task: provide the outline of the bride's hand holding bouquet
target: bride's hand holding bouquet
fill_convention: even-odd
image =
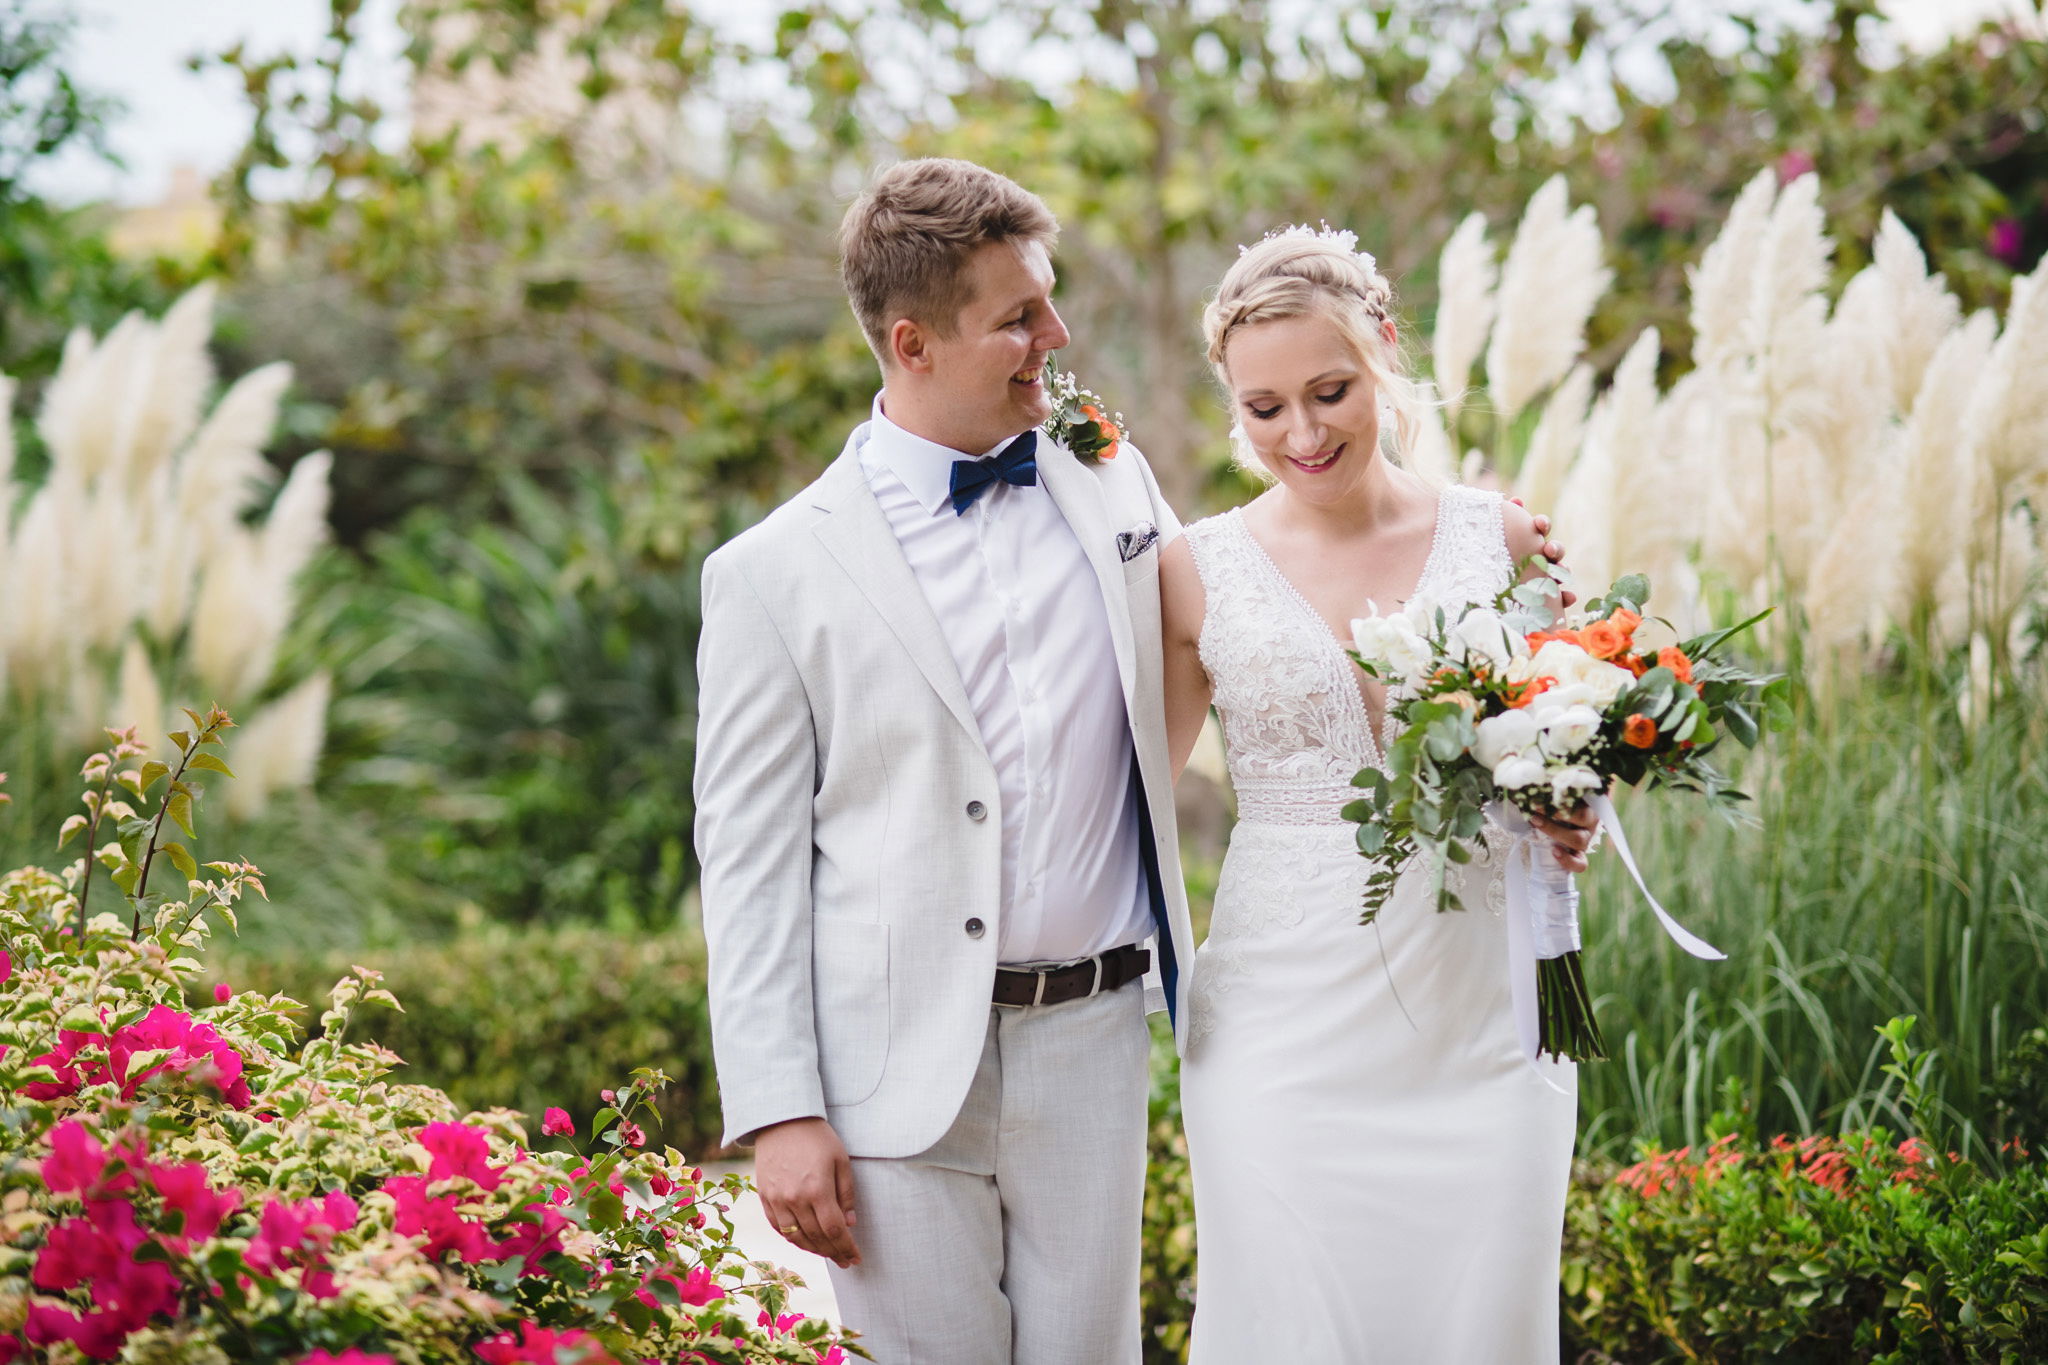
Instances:
[[[1359,823],[1358,847],[1375,864],[1367,882],[1364,920],[1372,923],[1403,871],[1419,858],[1436,872],[1438,910],[1462,908],[1446,870],[1471,861],[1489,818],[1514,833],[1527,831],[1527,817],[1568,823],[1590,806],[1634,873],[1634,864],[1606,794],[1615,783],[1670,787],[1698,794],[1724,810],[1746,799],[1710,760],[1725,735],[1753,746],[1775,678],[1750,671],[1722,652],[1729,640],[1762,617],[1652,650],[1636,644],[1650,585],[1641,575],[1627,575],[1601,597],[1554,625],[1555,584],[1540,577],[1514,586],[1489,605],[1376,615],[1353,622],[1355,660],[1386,687],[1395,734],[1384,750],[1384,768],[1365,768],[1353,780],[1366,794],[1345,807],[1345,817]],[[1520,850],[1509,870],[1510,932],[1535,960],[1534,1051],[1582,1061],[1605,1056],[1579,964],[1575,900],[1556,873]],[[1724,956],[1677,925],[1649,898],[1666,930],[1695,957]],[[1530,897],[1530,881],[1544,881],[1549,895]]]

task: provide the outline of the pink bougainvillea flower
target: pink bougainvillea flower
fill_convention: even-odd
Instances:
[[[243,1075],[243,1059],[212,1026],[164,1005],[158,1005],[140,1020],[117,1031],[108,1046],[114,1070],[122,1086],[122,1099],[131,1099],[141,1082],[166,1070],[188,1073],[198,1079],[215,1085],[226,1102],[237,1108],[248,1108],[252,1097]],[[128,1060],[138,1052],[166,1049],[171,1055],[137,1076],[126,1075]]]
[[[600,1341],[579,1329],[552,1330],[529,1322],[520,1324],[516,1335],[508,1330],[475,1346],[478,1357],[488,1365],[618,1365]]]
[[[568,1219],[544,1203],[528,1204],[526,1210],[533,1220],[519,1225],[497,1245],[500,1258],[519,1256],[523,1258],[522,1276],[531,1276],[547,1274],[540,1264],[543,1257],[562,1251],[562,1236],[572,1225]]]
[[[319,1299],[333,1298],[338,1289],[319,1261],[335,1237],[354,1228],[359,1212],[356,1202],[342,1191],[333,1191],[321,1197],[295,1203],[274,1198],[261,1211],[257,1236],[251,1241],[245,1258],[248,1266],[259,1274],[274,1277],[290,1266],[300,1266],[306,1271],[300,1284],[307,1293]]]
[[[11,979],[12,971],[11,955],[0,949],[0,984],[4,984]],[[0,1345],[0,1351],[5,1349],[4,1345]]]
[[[324,1348],[315,1350],[298,1361],[296,1365],[397,1365],[390,1355],[366,1353],[357,1348],[351,1347],[338,1354],[331,1353]]]
[[[387,1179],[382,1187],[394,1200],[393,1230],[401,1236],[426,1238],[421,1252],[433,1260],[451,1251],[465,1263],[502,1259],[503,1249],[488,1236],[485,1226],[460,1214],[461,1197],[453,1192],[431,1197],[426,1192],[430,1178],[414,1176],[395,1176]]]
[[[541,1129],[543,1134],[549,1136],[574,1135],[574,1124],[567,1112],[561,1108],[551,1107],[546,1110]]]
[[[629,1147],[638,1148],[643,1147],[646,1142],[646,1135],[643,1129],[636,1123],[628,1121],[621,1123],[619,1130],[622,1144]]]
[[[117,1357],[129,1333],[121,1323],[105,1312],[78,1313],[64,1308],[41,1304],[29,1306],[22,1334],[31,1345],[53,1345],[60,1342],[69,1342],[86,1358],[92,1360],[111,1360]]]
[[[1817,164],[1811,154],[1804,150],[1795,148],[1782,154],[1777,163],[1776,170],[1780,184],[1787,184],[1803,175],[1815,170]]]
[[[645,1283],[650,1287],[656,1280],[665,1281],[674,1287],[683,1305],[702,1306],[724,1298],[726,1291],[716,1283],[709,1268],[699,1266],[689,1271],[686,1277],[679,1277],[671,1271],[657,1271],[650,1275]],[[650,1288],[644,1287],[635,1291],[635,1295],[647,1308],[656,1309],[660,1302]]]
[[[2010,216],[1996,221],[1988,232],[1987,243],[1989,253],[2007,265],[2016,267],[2020,264],[2023,253],[2024,241],[2020,221]]]
[[[39,1313],[32,1308],[24,1329],[29,1342],[42,1345],[68,1340],[90,1359],[113,1359],[127,1337],[156,1315],[176,1308],[178,1282],[173,1272],[160,1262],[137,1262],[134,1254],[149,1238],[137,1222],[133,1207],[122,1199],[88,1200],[84,1217],[67,1219],[52,1227],[30,1275],[37,1288],[52,1291],[86,1288],[96,1310],[82,1315],[55,1308]]]
[[[213,988],[213,997],[216,1004],[226,1004],[232,997],[233,993],[231,987],[225,982],[217,982]]]
[[[213,1238],[225,1216],[240,1205],[239,1190],[214,1191],[208,1183],[206,1167],[198,1163],[146,1166],[148,1180],[163,1199],[167,1212],[178,1215],[181,1220],[181,1231],[163,1236],[164,1243],[180,1254],[187,1254],[192,1243]]]
[[[0,1365],[12,1365],[26,1347],[19,1337],[0,1333]]]
[[[98,1184],[107,1164],[105,1150],[78,1119],[69,1119],[55,1126],[50,1133],[51,1155],[41,1161],[40,1172],[44,1183],[54,1193],[82,1192]]]
[[[502,1170],[488,1165],[489,1149],[487,1131],[481,1127],[450,1122],[437,1122],[426,1125],[419,1134],[419,1140],[432,1156],[427,1179],[436,1181],[458,1177],[469,1179],[484,1190],[495,1190],[502,1181]]]

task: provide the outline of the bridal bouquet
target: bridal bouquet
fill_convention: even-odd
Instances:
[[[1524,814],[1548,815],[1589,803],[1634,875],[1636,866],[1605,794],[1615,782],[1678,788],[1726,808],[1746,799],[1709,760],[1724,735],[1753,746],[1761,712],[1775,701],[1775,679],[1749,671],[1720,652],[1727,641],[1763,617],[1652,650],[1635,643],[1650,585],[1632,574],[1559,626],[1552,625],[1551,582],[1520,583],[1487,605],[1370,616],[1353,622],[1355,660],[1384,685],[1398,732],[1384,751],[1384,768],[1365,768],[1352,781],[1366,793],[1343,808],[1345,818],[1359,823],[1357,847],[1375,865],[1367,883],[1363,921],[1371,924],[1405,869],[1419,857],[1437,870],[1437,909],[1463,908],[1445,872],[1472,859],[1491,805],[1499,822],[1516,833],[1528,829]],[[1510,935],[1518,956],[1535,960],[1533,1000],[1517,1000],[1518,1019],[1534,1009],[1534,1052],[1586,1061],[1606,1056],[1582,974],[1573,895],[1548,856],[1525,852],[1508,869]],[[1642,888],[1672,938],[1696,956],[1718,959],[1724,955],[1680,928]],[[1550,892],[1541,904],[1531,902],[1532,880]],[[1517,996],[1526,993],[1525,971],[1517,970]]]

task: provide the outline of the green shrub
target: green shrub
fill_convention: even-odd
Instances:
[[[2048,1170],[2038,1161],[2017,1162],[2003,1177],[1988,1178],[1912,1138],[1895,1145],[1882,1129],[1851,1138],[1776,1139],[1766,1146],[1731,1133],[1705,1148],[1652,1153],[1628,1168],[1581,1167],[1567,1212],[1563,1304],[1565,1357],[1597,1361],[1751,1360],[1878,1361],[2038,1360],[2048,1356]]]
[[[508,1107],[535,1114],[549,1105],[564,1105],[585,1132],[600,1091],[636,1065],[657,1065],[674,1080],[656,1099],[664,1141],[700,1155],[717,1148],[721,1130],[710,1043],[703,940],[694,928],[625,935],[590,926],[518,929],[487,922],[469,926],[455,940],[398,951],[367,950],[353,957],[383,971],[389,987],[405,1004],[405,1013],[382,1012],[359,1025],[366,1037],[407,1058],[409,1078],[445,1088],[458,1104],[471,1108]],[[295,959],[229,958],[220,969],[232,985],[311,1000],[350,968],[350,954]]]
[[[1187,1359],[1195,1282],[1194,1206],[1191,1174],[1181,1120],[1178,1062],[1163,1015],[1154,1016],[1148,1170],[1144,1204],[1141,1294],[1145,1365],[1179,1365]]]
[[[178,762],[120,766],[143,755],[131,729],[85,767],[87,812],[65,826],[94,852],[56,873],[32,866],[0,876],[0,1214],[0,1360],[135,1360],[169,1365],[472,1364],[478,1360],[704,1360],[736,1365],[839,1365],[845,1357],[827,1324],[783,1315],[789,1280],[765,1263],[743,1261],[733,1244],[729,1202],[744,1187],[736,1176],[709,1183],[674,1147],[650,1148],[641,1120],[664,1075],[638,1067],[586,1128],[550,1110],[541,1131],[568,1139],[570,1151],[534,1152],[517,1113],[466,1113],[441,1091],[390,1079],[395,1057],[350,1029],[369,1004],[397,1005],[374,971],[356,968],[331,989],[319,1036],[302,1042],[283,998],[221,987],[189,1007],[214,918],[232,926],[265,886],[247,862],[199,862],[166,831],[192,839],[200,770],[228,771],[208,747],[229,722],[217,709],[191,733],[177,733]]]

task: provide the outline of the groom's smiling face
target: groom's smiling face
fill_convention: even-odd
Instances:
[[[1071,339],[1052,302],[1055,276],[1046,249],[1036,241],[1012,240],[986,244],[970,255],[965,271],[969,300],[960,310],[950,336],[926,331],[921,381],[929,386],[933,409],[943,414],[944,444],[975,455],[1044,422],[1052,408],[1042,377],[1046,357]]]

